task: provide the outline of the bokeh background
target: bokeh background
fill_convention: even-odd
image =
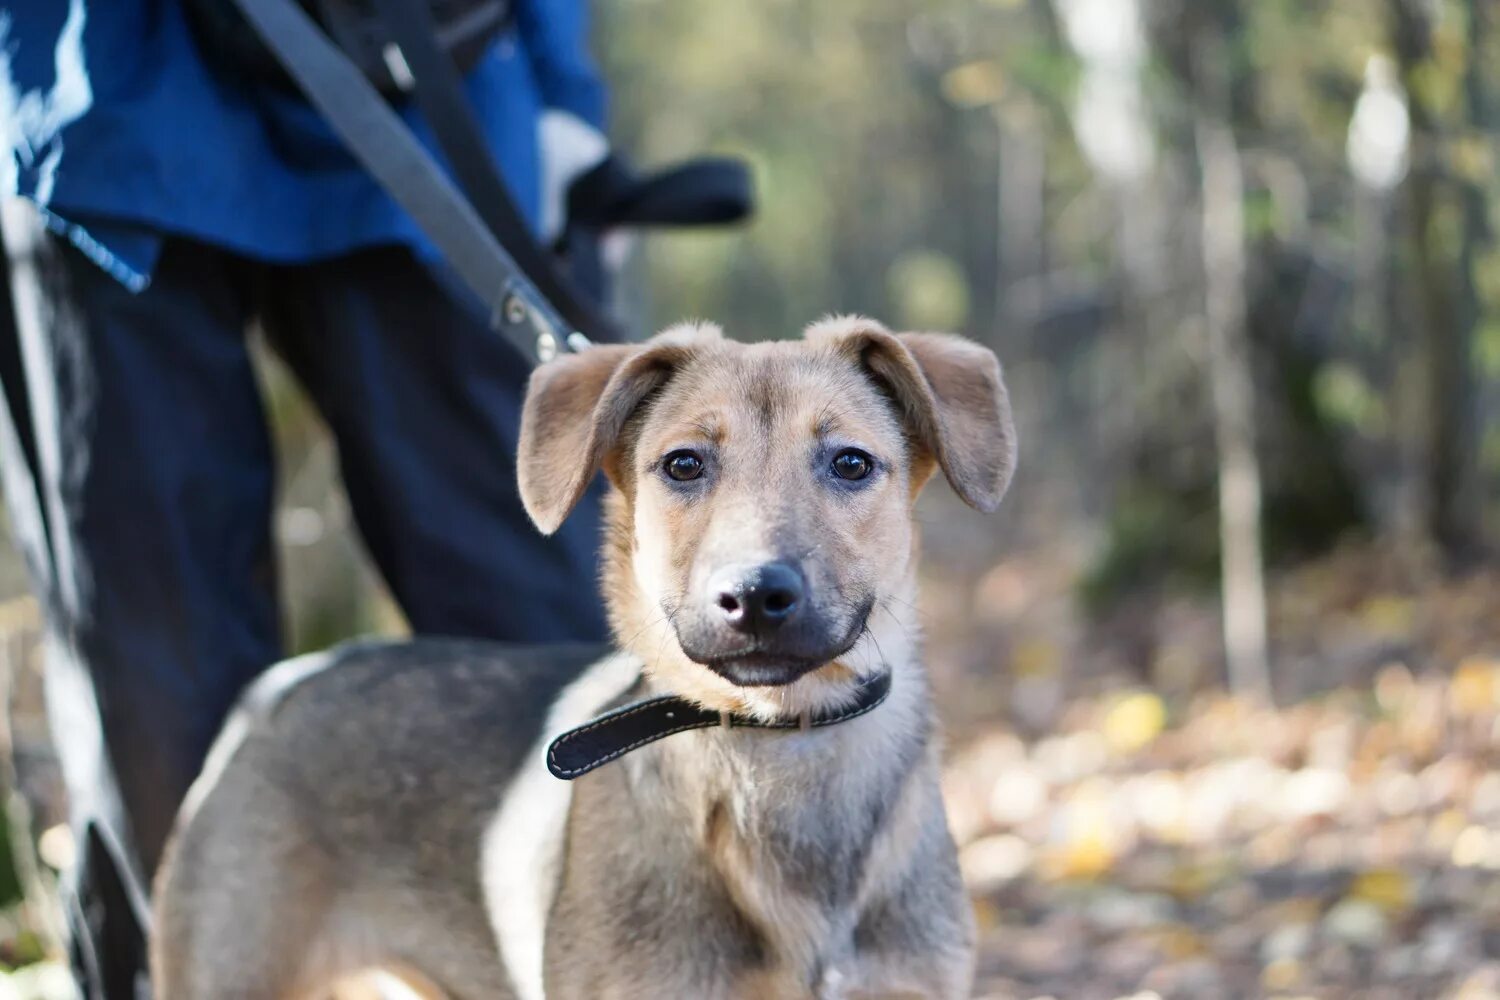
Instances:
[[[997,998],[1500,998],[1500,324],[1500,6],[1484,0],[770,0],[752,4],[597,0],[598,51],[615,88],[614,139],[644,164],[715,150],[747,157],[758,176],[761,214],[746,230],[651,237],[630,251],[619,307],[641,333],[684,317],[711,317],[740,338],[790,337],[825,312],[867,312],[894,327],[959,331],[995,347],[1005,364],[1023,445],[1019,475],[1001,514],[981,518],[935,485],[922,502],[927,655],[949,737],[946,793],[983,936],[976,995]],[[0,983],[0,998],[57,995],[47,890],[71,856],[38,704],[33,612],[13,558],[0,567],[0,644],[13,720],[0,734],[13,863],[0,866],[0,959],[21,969]],[[260,357],[283,460],[278,528],[292,648],[404,627],[352,534],[327,434],[273,354]]]

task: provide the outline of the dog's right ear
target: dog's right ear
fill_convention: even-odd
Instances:
[[[834,344],[867,370],[899,405],[920,449],[940,466],[957,495],[979,511],[994,512],[1007,488],[1015,465],[1016,437],[999,361],[990,349],[963,338],[946,334],[916,333],[894,334],[872,320],[856,316],[826,318],[808,328],[806,335],[810,341]],[[914,481],[919,488],[926,474]]]
[[[683,328],[671,329],[640,345],[596,345],[576,354],[565,354],[536,368],[530,379],[522,414],[518,455],[519,492],[525,509],[543,535],[555,532],[580,500],[639,404],[665,381],[690,352],[697,336],[717,336],[717,328]]]

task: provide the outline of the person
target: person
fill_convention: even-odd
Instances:
[[[600,639],[607,633],[594,587],[597,497],[558,536],[544,541],[527,521],[516,493],[513,459],[528,361],[487,328],[486,316],[408,219],[346,153],[328,127],[295,91],[235,71],[195,33],[181,0],[4,0],[0,8],[0,119],[10,146],[0,178],[13,327],[0,341],[6,398],[0,410],[0,448],[12,526],[44,609],[48,712],[64,772],[79,857],[64,886],[73,964],[85,995],[110,999],[144,995],[141,903],[179,805],[239,690],[283,653],[272,536],[273,454],[245,331],[256,322],[307,389],[337,440],[341,469],[359,531],[414,631],[529,642]],[[605,89],[586,49],[587,13],[581,0],[514,0],[511,23],[464,78],[472,108],[518,206],[545,239],[555,235],[567,182],[604,158]],[[399,106],[425,144],[432,140],[414,110]]]

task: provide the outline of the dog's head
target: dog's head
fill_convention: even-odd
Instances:
[[[871,320],[845,318],[814,324],[801,342],[735,344],[708,325],[676,327],[639,346],[599,346],[549,363],[533,374],[523,414],[519,464],[521,498],[542,532],[555,531],[602,468],[612,485],[605,556],[605,590],[618,641],[642,657],[655,683],[714,708],[779,715],[847,700],[857,679],[873,671],[909,631],[916,543],[911,511],[919,490],[939,467],[962,499],[984,512],[997,507],[1013,472],[1015,440],[999,365],[989,349],[947,334],[892,334]]]

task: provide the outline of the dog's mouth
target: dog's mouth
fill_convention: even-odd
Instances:
[[[696,649],[679,635],[679,643],[688,658],[712,670],[738,687],[769,687],[790,685],[809,673],[843,657],[851,651],[865,631],[868,618],[874,605],[872,600],[857,611],[845,633],[838,641],[815,650],[779,648],[776,638],[756,639],[733,650],[712,650]]]
[[[772,654],[751,652],[699,661],[736,686],[745,687],[766,687],[787,685],[843,654],[836,653],[826,658],[789,658]]]

